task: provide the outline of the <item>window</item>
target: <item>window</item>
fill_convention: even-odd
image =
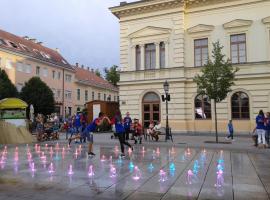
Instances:
[[[72,92],[68,90],[66,90],[65,93],[65,99],[71,100],[72,96]]]
[[[250,118],[249,105],[249,98],[247,94],[243,92],[237,92],[233,94],[231,99],[231,103],[232,119],[248,119]]]
[[[140,70],[141,68],[141,50],[139,45],[137,45],[136,48],[136,70]]]
[[[29,74],[32,72],[32,66],[29,64],[25,64],[25,72]]]
[[[16,67],[17,71],[22,72],[23,72],[23,63],[21,62],[17,62]]]
[[[85,90],[85,102],[89,101],[88,100],[88,90]]]
[[[43,68],[43,76],[46,77],[48,76],[48,69],[47,68]]]
[[[194,55],[195,67],[199,67],[203,66],[207,63],[208,57],[208,39],[206,38],[204,39],[200,39],[194,40]]]
[[[145,47],[145,69],[154,69],[156,66],[156,48],[155,44],[146,44]]]
[[[52,78],[55,79],[56,77],[56,73],[53,69],[52,74]]]
[[[61,78],[61,72],[58,72],[58,80],[62,79]]]
[[[111,101],[111,95],[108,96],[108,101]]]
[[[59,88],[57,91],[57,98],[59,98],[60,100],[61,94],[61,90]]]
[[[104,101],[108,100],[106,98],[106,94],[104,94]]]
[[[231,35],[230,41],[231,45],[231,61],[233,64],[242,63],[246,62],[246,34],[239,34],[237,35]]]
[[[66,74],[65,77],[66,82],[71,82],[72,76],[70,74]]]
[[[95,92],[93,90],[92,95],[92,101],[95,100]]]
[[[6,66],[4,66],[8,69],[11,69],[13,64],[11,60],[7,59],[6,62]]]
[[[18,83],[17,86],[18,93],[19,91],[20,93],[23,87],[23,84],[22,83]]]
[[[203,95],[197,95],[195,99],[195,119],[211,119],[211,100],[207,97],[209,96]]]
[[[80,89],[77,89],[77,99],[79,102],[80,98]]]
[[[98,94],[98,100],[102,99],[101,98],[101,94],[99,92]]]
[[[38,66],[36,66],[36,75],[38,75],[39,77],[40,73],[40,67]]]
[[[165,66],[165,43],[163,42],[161,42],[160,45],[159,49],[160,47],[160,68],[164,68]]]

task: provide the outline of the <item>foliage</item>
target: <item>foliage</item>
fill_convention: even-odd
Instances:
[[[19,96],[18,95],[18,93],[16,87],[13,85],[5,71],[5,70],[0,69],[0,99],[15,97]]]
[[[120,75],[118,71],[118,67],[117,65],[113,65],[113,66],[108,69],[109,68],[105,68],[104,70],[105,74],[105,79],[112,84],[116,86],[117,86],[117,84],[120,80]]]
[[[95,74],[100,77],[102,77],[101,72],[100,73],[99,69],[95,69]]]
[[[40,113],[46,115],[48,115],[54,112],[54,108],[55,104],[54,97],[52,90],[48,87],[46,83],[45,83],[38,77],[34,77],[29,80],[29,81],[25,83],[25,85],[22,89],[21,93],[20,94],[21,98],[29,104],[27,105],[33,105],[34,107],[35,113]]]

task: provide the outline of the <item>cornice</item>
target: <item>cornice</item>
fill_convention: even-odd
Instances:
[[[262,19],[262,23],[266,24],[270,24],[270,16],[267,17]]]
[[[187,30],[188,33],[193,34],[191,33],[205,32],[209,32],[214,30],[214,26],[213,25],[199,24],[197,25],[192,27]]]
[[[251,26],[253,22],[252,20],[236,19],[235,20],[228,22],[224,24],[223,25],[224,29],[228,29],[240,27],[246,27]]]
[[[175,8],[182,5],[183,7],[184,5],[184,1],[186,0],[142,0],[140,1],[131,3],[127,3],[123,5],[109,8],[112,13],[117,17],[120,19],[122,17],[139,14],[152,12],[166,9]]]

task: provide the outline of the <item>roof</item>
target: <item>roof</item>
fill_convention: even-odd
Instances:
[[[32,40],[31,40],[27,37],[23,37],[17,36],[8,32],[4,31],[0,29],[0,48],[9,50],[18,53],[33,57],[42,61],[49,62],[53,64],[59,65],[63,67],[72,69],[72,66],[64,59],[60,53],[55,50],[49,48],[42,45],[42,43],[37,43],[36,41]]]
[[[98,76],[93,72],[82,68],[76,67],[75,68],[75,78],[76,78],[78,82],[89,85],[100,88],[105,89],[112,90],[117,92],[118,90],[118,88],[110,83],[104,79]]]
[[[1,100],[0,101],[0,110],[3,109],[24,109],[28,106],[27,103],[20,99],[16,98],[6,98]]]

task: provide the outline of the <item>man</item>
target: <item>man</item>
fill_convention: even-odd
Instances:
[[[130,117],[130,113],[128,112],[127,111],[126,116],[124,119],[124,123],[125,135],[126,140],[129,140],[129,135],[132,122],[132,119]]]
[[[138,142],[139,139],[139,144],[142,144],[142,134],[143,134],[142,130],[142,126],[139,122],[139,120],[135,118],[134,120],[133,127],[135,142],[134,144],[137,144]]]
[[[227,141],[230,137],[232,140],[233,141],[234,141],[234,137],[233,136],[234,132],[234,128],[232,122],[232,120],[229,120],[227,127],[228,131],[228,136],[226,137]]]
[[[95,154],[93,152],[93,134],[97,127],[98,126],[100,126],[102,124],[104,119],[109,120],[107,116],[106,118],[102,112],[100,112],[98,118],[95,118],[84,130],[82,134],[83,135],[76,136],[73,138],[69,138],[69,144],[70,144],[72,140],[83,137],[86,137],[89,144],[88,145],[88,155],[91,156],[95,156]]]

